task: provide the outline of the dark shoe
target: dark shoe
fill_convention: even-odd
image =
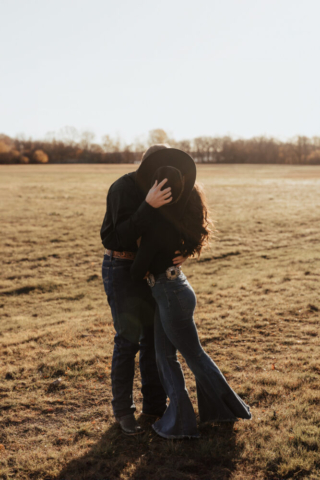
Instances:
[[[162,414],[158,415],[159,414],[153,414],[141,412],[140,416],[143,418],[148,418],[152,419],[161,418],[162,416]]]
[[[152,424],[158,420],[160,420],[161,416],[154,414],[147,414],[143,412],[142,411],[139,417],[139,421],[143,427],[148,427]]]
[[[116,420],[120,425],[122,432],[127,435],[138,435],[144,433],[144,431],[138,424],[133,414],[129,414],[121,417],[116,418]]]
[[[158,412],[145,412],[143,411],[139,414],[142,416],[146,418],[161,418],[165,412],[165,409],[164,411]]]

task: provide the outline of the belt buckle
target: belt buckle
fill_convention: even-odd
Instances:
[[[155,278],[153,274],[149,274],[147,278],[147,282],[150,287],[153,287],[155,284]]]
[[[181,271],[181,267],[180,266],[178,267],[172,266],[168,268],[167,267],[166,273],[165,271],[167,279],[171,280],[175,279],[180,275]]]

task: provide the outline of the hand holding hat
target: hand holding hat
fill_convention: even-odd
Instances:
[[[165,188],[162,191],[162,188],[168,180],[165,177],[159,184],[157,180],[156,180],[146,196],[146,202],[150,204],[153,208],[158,208],[172,201],[171,187]]]
[[[196,178],[196,166],[194,161],[191,156],[181,150],[173,148],[166,148],[156,151],[151,154],[142,162],[137,171],[136,179],[139,186],[146,196],[153,183],[154,178],[158,169],[163,169],[160,167],[174,167],[175,170],[178,170],[182,185],[181,194],[171,203],[169,202],[158,210],[172,219],[179,219],[182,215],[186,204],[193,188]],[[170,192],[166,189],[160,192],[166,191],[165,195]],[[166,184],[163,180],[160,183]],[[159,188],[158,184],[155,188]],[[168,195],[167,199],[171,198]]]

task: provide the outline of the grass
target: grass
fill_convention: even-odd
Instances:
[[[200,166],[197,175],[205,188],[217,229],[215,241],[199,260],[189,260],[184,270],[196,292],[198,301],[196,319],[202,344],[221,369],[231,385],[252,408],[253,421],[240,421],[232,428],[216,424],[200,424],[201,439],[197,441],[166,441],[156,436],[145,420],[146,434],[133,438],[123,436],[113,420],[111,408],[110,368],[114,332],[100,273],[103,251],[98,234],[105,210],[105,198],[108,187],[117,177],[134,168],[130,165],[55,165],[31,166],[2,166],[0,184],[2,229],[1,242],[2,259],[0,289],[0,479],[69,480],[205,480],[320,479],[320,345],[319,338],[320,222],[320,167],[234,165]],[[188,390],[197,411],[195,383],[182,358]],[[142,409],[138,363],[134,389],[138,413]],[[50,384],[60,378],[55,387]]]

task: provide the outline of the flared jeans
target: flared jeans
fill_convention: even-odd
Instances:
[[[181,353],[189,367],[195,376],[196,382],[200,421],[235,421],[239,419],[251,419],[250,408],[232,389],[215,363],[206,353],[201,346],[193,316],[196,304],[195,294],[185,275],[181,273],[175,280],[167,279],[166,274],[161,274],[156,277],[155,285],[151,288],[153,296],[157,304],[155,318],[155,340],[156,360],[161,382],[170,400],[169,405],[161,419],[152,426],[161,437],[170,438],[199,437],[195,414],[187,391],[181,366],[177,358],[177,350]]]

